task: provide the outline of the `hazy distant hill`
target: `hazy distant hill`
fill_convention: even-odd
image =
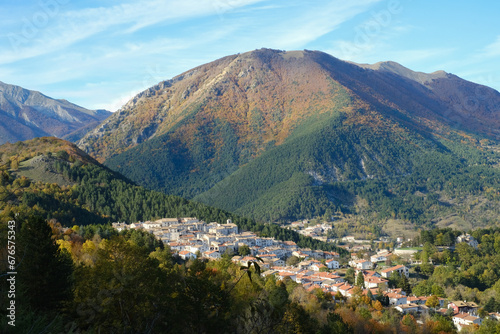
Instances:
[[[40,92],[28,90],[21,87],[7,84],[0,82],[0,144],[25,140],[43,136],[51,136],[62,137],[80,129],[85,128],[89,130],[88,126],[95,126],[108,117],[112,113],[105,110],[89,110],[76,105],[64,100],[59,100],[53,99],[42,94]],[[73,136],[74,141],[82,137],[86,132],[78,136]]]
[[[472,83],[441,71],[430,74],[415,72],[391,61],[370,65],[360,65],[342,61],[322,52],[312,51],[282,51],[262,49],[226,57],[198,67],[140,93],[81,140],[78,145],[100,161],[146,187],[194,199],[232,211],[262,219],[288,219],[318,216],[330,210],[354,211],[362,198],[379,216],[424,221],[429,217],[425,213],[454,214],[463,209],[458,197],[460,193],[469,196],[485,196],[485,189],[490,189],[489,205],[497,205],[498,183],[496,179],[498,156],[494,151],[500,137],[500,93],[490,88]],[[483,209],[485,220],[491,219],[488,209]],[[478,178],[472,186],[465,180]]]

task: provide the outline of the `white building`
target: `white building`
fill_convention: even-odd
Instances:
[[[458,313],[452,317],[453,322],[456,327],[457,327],[458,331],[461,331],[463,327],[468,326],[470,326],[474,324],[481,325],[482,321],[482,319],[478,317],[470,315],[471,314],[465,313]]]
[[[333,259],[330,259],[325,261],[326,266],[330,269],[337,269],[341,266],[339,266],[339,262]]]
[[[398,265],[381,271],[382,277],[387,278],[389,278],[393,272],[397,272],[401,275],[403,275],[403,274],[407,277],[409,277],[409,269],[406,267],[402,265]]]

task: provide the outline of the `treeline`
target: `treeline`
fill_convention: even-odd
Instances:
[[[261,277],[258,263],[243,267],[233,264],[227,255],[218,261],[206,262],[198,259],[185,262],[174,256],[146,232],[130,231],[118,234],[101,226],[77,226],[64,230],[56,224],[47,224],[42,218],[29,216],[17,219],[16,232],[19,247],[16,259],[17,282],[16,311],[16,327],[8,327],[5,307],[0,310],[2,332],[35,333],[222,333],[325,333],[452,333],[453,326],[449,319],[435,315],[426,318],[424,325],[419,325],[412,316],[403,316],[391,308],[385,309],[377,299],[362,294],[360,290],[349,300],[326,293],[319,289],[308,291],[292,280],[278,281],[273,276]],[[7,299],[7,282],[0,281],[2,306]],[[91,235],[90,228],[102,233]],[[2,260],[2,272],[7,268]]]

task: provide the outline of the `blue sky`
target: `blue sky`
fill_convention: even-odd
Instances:
[[[500,91],[500,27],[498,23],[499,1],[429,0],[311,0],[307,1],[237,0],[152,0],[133,1],[112,0],[26,0],[0,4],[0,81],[39,91],[54,98],[63,98],[87,108],[104,108],[114,111],[139,91],[202,64],[230,54],[241,53],[263,47],[288,50],[306,49],[323,51],[341,59],[364,63],[392,60],[417,71],[429,72],[444,70],[468,80],[487,85]]]

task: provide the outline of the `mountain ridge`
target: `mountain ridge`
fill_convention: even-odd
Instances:
[[[50,136],[63,137],[92,123],[96,125],[112,114],[105,110],[89,110],[69,102],[63,99],[54,99],[43,94],[41,92],[29,90],[21,87],[0,82],[0,144],[35,138],[35,137]]]

